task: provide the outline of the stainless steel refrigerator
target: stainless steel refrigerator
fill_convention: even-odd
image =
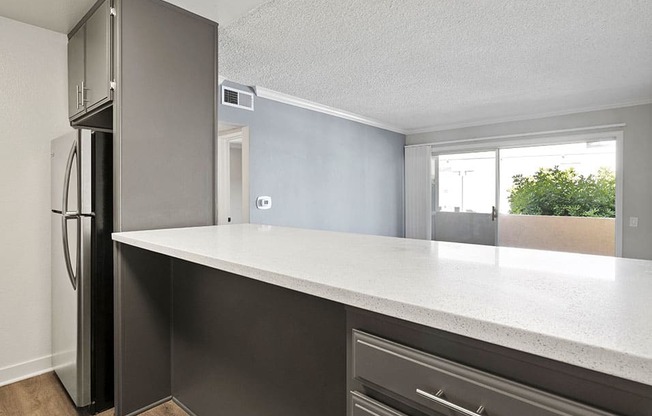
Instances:
[[[113,406],[113,267],[111,234],[112,224],[112,134],[86,130],[78,130],[51,141],[51,230],[52,324],[52,362],[55,371],[76,406],[86,408],[93,414]]]

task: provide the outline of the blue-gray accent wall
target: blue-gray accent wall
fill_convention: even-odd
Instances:
[[[250,223],[402,237],[404,233],[404,157],[405,136],[400,134],[329,115],[261,98],[255,97],[255,112],[219,104],[218,117],[220,122],[250,127]],[[256,196],[271,195],[273,203],[271,210],[258,210],[255,206]],[[253,91],[248,87],[225,81],[225,85],[246,91]]]

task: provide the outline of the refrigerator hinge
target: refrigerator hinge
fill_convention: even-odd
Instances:
[[[110,16],[116,16],[117,14],[116,8],[114,7],[110,7]]]
[[[110,88],[113,92],[115,90],[117,85],[115,81],[110,81]]]

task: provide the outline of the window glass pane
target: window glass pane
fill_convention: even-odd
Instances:
[[[516,148],[501,150],[500,171],[500,214],[521,213],[512,211],[521,209],[511,205],[510,197],[518,182],[517,177],[536,179],[537,172],[547,172],[551,174],[570,176],[577,182],[580,176],[589,180],[607,175],[615,175],[616,149],[616,140],[607,140],[567,144]],[[581,212],[564,214],[551,214],[545,210],[540,215],[576,215],[583,216]],[[558,182],[551,181],[550,183],[561,187]],[[612,197],[615,202],[615,188]],[[536,183],[544,184],[543,179]],[[570,188],[570,192],[579,190]],[[572,170],[572,175],[568,175]]]
[[[500,151],[500,214],[498,219],[499,235],[498,245],[504,246],[605,255],[615,255],[616,161],[616,140],[601,140],[578,143],[505,149]]]
[[[438,172],[438,211],[451,212],[491,213],[492,208],[495,204],[495,151],[459,154],[439,155]]]

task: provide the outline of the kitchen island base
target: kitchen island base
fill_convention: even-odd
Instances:
[[[157,254],[118,243],[127,272],[117,284],[117,334],[118,416],[136,414],[153,403],[171,396],[194,415],[299,416],[346,416],[351,391],[356,391],[406,416],[428,416],[441,415],[434,408],[421,405],[383,388],[355,377],[352,371],[352,338],[354,329],[510,380],[553,395],[604,410],[581,414],[601,415],[610,413],[637,416],[649,415],[652,408],[652,387],[541,357],[363,310],[209,267]]]
[[[124,245],[119,245],[127,273],[118,287],[121,314],[116,326],[120,341],[116,364],[121,393],[118,416],[136,414],[159,400],[172,397],[183,407],[196,415],[325,416],[344,415],[346,411],[346,312],[343,305],[218,270],[167,257]]]

